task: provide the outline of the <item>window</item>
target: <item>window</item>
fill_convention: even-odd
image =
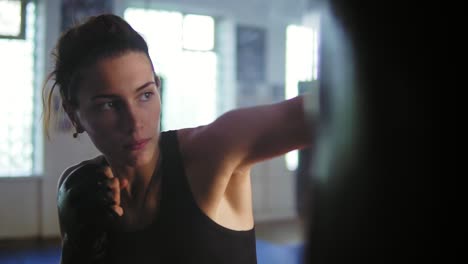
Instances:
[[[7,1],[0,1],[0,38],[11,38],[24,39],[25,35],[25,12],[26,0],[11,0]]]
[[[304,27],[304,26],[291,25],[287,27],[286,38],[286,85],[285,90],[286,100],[299,95],[298,83],[302,81],[310,81],[317,80],[318,74],[318,30],[315,28]],[[298,151],[293,151],[286,154],[286,164],[289,170],[295,170],[298,165]]]
[[[1,91],[0,102],[0,177],[30,176],[37,173],[38,166],[34,156],[35,146],[34,141],[37,122],[33,122],[34,118],[34,111],[35,91],[34,87],[35,47],[35,6],[33,2],[29,2],[26,7],[26,13],[25,38],[0,38],[0,72],[5,73],[0,80],[0,87]],[[1,27],[4,32],[9,32],[15,34],[19,32],[16,30],[8,31],[8,25],[14,25],[18,23],[9,23],[0,19],[0,23],[6,22]]]
[[[204,125],[214,120],[217,115],[216,111],[217,101],[216,91],[217,75],[217,55],[214,51],[215,45],[215,23],[213,17],[147,9],[127,8],[124,13],[125,19],[144,37],[147,42],[156,73],[163,79],[162,106],[162,129],[167,130]]]

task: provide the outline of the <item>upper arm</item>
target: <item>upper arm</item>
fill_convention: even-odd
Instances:
[[[60,189],[61,186],[66,179],[80,168],[87,164],[98,164],[103,162],[103,158],[105,158],[101,155],[92,159],[83,161],[78,164],[72,166],[64,170],[64,171],[59,178],[58,184],[57,185],[57,189]]]
[[[74,171],[82,165],[82,163],[75,165],[68,168],[64,170],[59,179],[57,186],[57,190],[59,190],[63,183],[72,173]]]
[[[203,150],[208,155],[221,163],[226,163],[233,168],[238,168],[244,166],[249,166],[257,162],[283,154],[295,149],[303,148],[310,144],[312,135],[312,128],[310,123],[306,121],[303,106],[303,101],[302,97],[297,97],[292,99],[273,104],[234,110],[223,115],[211,124],[202,128],[199,133],[199,139],[203,144]]]

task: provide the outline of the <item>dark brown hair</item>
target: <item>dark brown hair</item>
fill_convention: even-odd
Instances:
[[[83,78],[83,70],[102,59],[120,55],[129,51],[136,51],[145,53],[151,61],[148,51],[148,47],[145,41],[140,34],[133,29],[125,20],[118,16],[111,14],[105,14],[91,17],[83,23],[69,29],[62,34],[52,55],[55,57],[55,68],[48,76],[46,82],[53,80],[53,85],[48,92],[45,83],[43,87],[43,101],[45,113],[45,118],[44,123],[47,135],[50,119],[52,99],[55,87],[59,88],[61,98],[64,103],[74,107],[78,107],[77,95],[80,82]]]

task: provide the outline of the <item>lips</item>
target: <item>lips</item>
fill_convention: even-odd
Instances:
[[[150,140],[150,138],[146,139],[138,140],[136,140],[124,145],[125,148],[133,151],[134,150],[139,150],[145,147]]]

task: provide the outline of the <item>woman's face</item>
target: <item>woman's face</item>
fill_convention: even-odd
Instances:
[[[79,124],[86,131],[97,148],[112,162],[117,162],[121,165],[134,166],[142,165],[153,160],[159,139],[159,129],[161,104],[159,91],[150,60],[143,52],[127,52],[121,55],[100,60],[85,73],[85,77],[80,86],[77,99],[79,104],[76,114]]]

